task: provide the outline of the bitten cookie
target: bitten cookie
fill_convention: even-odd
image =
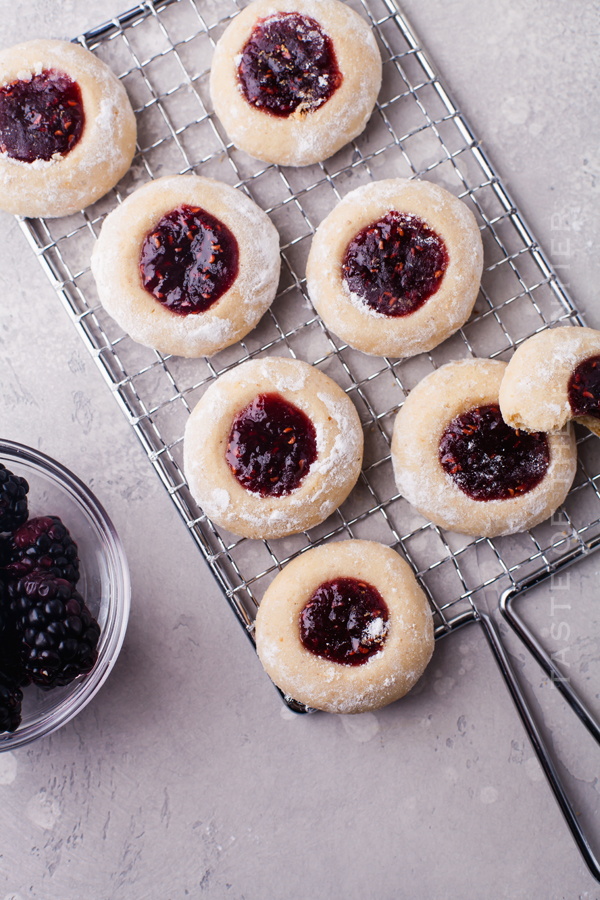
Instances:
[[[351,400],[333,380],[308,364],[298,360],[272,357],[245,362],[221,376],[205,393],[189,417],[184,436],[184,468],[191,492],[208,517],[234,534],[252,538],[276,538],[306,530],[325,520],[345,499],[357,480],[362,462],[363,436],[358,414]]]
[[[40,39],[20,44],[0,52],[0,209],[23,216],[57,217],[71,214],[93,203],[109,191],[128,170],[135,152],[136,134],[135,117],[123,85],[104,63],[80,45],[61,41]]]
[[[382,707],[404,696],[422,675],[432,655],[434,644],[432,614],[427,600],[407,563],[390,547],[369,541],[352,540],[326,544],[298,556],[278,574],[263,597],[256,618],[255,632],[258,655],[269,676],[284,693],[311,707],[334,713],[358,713]]]
[[[389,179],[363,186],[347,194],[319,226],[313,239],[306,270],[308,292],[315,307],[328,327],[351,346],[366,353],[379,356],[408,357],[430,350],[454,333],[469,318],[477,296],[483,265],[483,251],[479,229],[473,215],[464,203],[444,189],[430,182],[404,179]]]
[[[211,71],[210,89],[215,111],[236,147],[263,161],[289,166],[304,166],[326,159],[362,132],[371,114],[380,88],[382,71],[381,58],[370,27],[364,19],[339,0],[255,0],[235,17],[216,45]]]
[[[515,352],[509,363],[500,388],[500,406],[504,419],[515,428],[553,432],[560,431],[570,419],[575,419],[600,436],[600,332],[589,328],[564,326],[543,331],[524,341]]]
[[[392,458],[397,486],[402,495],[425,516],[437,525],[449,530],[476,536],[492,537],[527,530],[548,518],[565,499],[576,472],[576,448],[573,434],[564,432],[557,434],[529,433],[512,429],[502,419],[497,397],[507,364],[497,361],[473,359],[449,363],[425,378],[411,391],[396,419],[392,441]]]
[[[244,193],[216,180],[190,175],[163,177],[144,185],[107,216],[93,251],[91,263],[101,302],[107,311],[135,341],[165,353],[188,357],[209,356],[241,339],[256,325],[276,296],[280,267],[278,233],[267,215]]]

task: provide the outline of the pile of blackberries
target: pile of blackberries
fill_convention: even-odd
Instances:
[[[0,732],[14,732],[21,723],[22,688],[33,683],[46,690],[69,683],[92,669],[96,661],[100,628],[76,587],[79,576],[79,563],[77,546],[59,517],[51,516],[28,519],[28,485],[25,479],[15,475],[0,464]]]

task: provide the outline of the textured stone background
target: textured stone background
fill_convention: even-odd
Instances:
[[[125,543],[132,572],[133,604],[129,631],[119,661],[103,690],[75,720],[52,737],[0,758],[0,897],[13,900],[180,900],[205,896],[214,900],[418,898],[599,898],[600,886],[591,878],[568,833],[480,630],[472,625],[440,644],[425,678],[407,699],[375,714],[349,718],[295,717],[284,710],[146,459],[10,216],[2,214],[0,252],[0,434],[39,447],[84,477],[108,509]],[[402,5],[543,247],[562,271],[589,324],[600,327],[597,287],[600,120],[598,106],[600,4],[547,0],[404,0]],[[127,0],[0,0],[0,46],[36,36],[71,37],[121,11]],[[564,773],[598,835],[598,753],[549,692],[537,689],[533,699]],[[571,571],[570,621],[582,631],[571,658],[579,673],[598,676],[598,558],[590,557]],[[513,646],[514,660],[534,690],[542,682],[536,667]],[[543,591],[537,602],[540,617],[550,615]],[[557,233],[555,214],[566,215],[567,230]]]

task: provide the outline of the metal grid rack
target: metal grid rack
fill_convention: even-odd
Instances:
[[[486,591],[516,589],[588,552],[600,534],[600,457],[594,437],[580,437],[578,475],[563,509],[553,519],[523,535],[477,540],[446,532],[421,517],[396,491],[388,449],[394,418],[411,388],[430,371],[453,359],[474,356],[507,359],[522,340],[554,324],[583,324],[573,305],[407,23],[391,0],[350,0],[350,4],[372,23],[383,57],[383,83],[377,106],[365,133],[324,163],[297,170],[265,165],[235,150],[212,111],[207,83],[214,44],[239,8],[233,0],[147,0],[126,14],[78,39],[107,62],[124,82],[137,115],[139,149],[130,171],[116,189],[81,213],[58,220],[19,220],[23,231],[232,606],[251,639],[255,610],[266,588],[282,566],[309,547],[331,539],[368,537],[397,548],[409,561],[432,603],[439,637],[478,617],[477,603]],[[133,190],[153,177],[179,172],[209,175],[242,189],[267,211],[281,234],[283,279],[271,310],[245,340],[209,359],[190,360],[163,355],[136,344],[103,312],[89,267],[90,251],[106,214]],[[365,429],[365,461],[360,480],[345,504],[322,525],[307,533],[275,541],[247,541],[214,527],[191,498],[182,470],[182,437],[189,412],[215,377],[239,363],[262,354],[298,357],[312,363],[337,381],[355,402]],[[408,360],[373,358],[353,350],[329,332],[312,308],[305,289],[304,266],[314,229],[340,198],[359,185],[383,177],[423,177],[443,185],[468,203],[481,227],[486,271],[473,316],[456,335],[429,353]]]

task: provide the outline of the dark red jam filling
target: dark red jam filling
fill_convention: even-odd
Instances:
[[[418,217],[391,211],[381,219],[359,232],[348,245],[342,265],[343,279],[352,293],[356,294],[370,307],[377,312],[392,317],[405,316],[416,311],[438,290],[448,263],[448,254],[443,240]]]
[[[276,393],[259,395],[235,417],[229,437],[226,453],[226,460],[239,483],[248,490],[264,496],[275,497],[290,493],[299,486],[317,456],[316,433],[312,422],[302,411]]]
[[[297,110],[306,113],[314,110],[324,104],[341,84],[343,76],[339,70],[332,42],[313,18],[296,13],[280,13],[259,21],[255,26],[243,50],[238,70],[239,81],[246,100],[253,106],[279,117],[287,117]]]
[[[81,91],[78,85],[65,75],[50,69],[32,77],[30,81],[16,81],[0,89],[0,151],[14,159],[30,163],[36,160],[50,160],[56,153],[63,155],[75,147],[81,136],[85,120]]]
[[[384,600],[374,586],[350,577],[343,577],[321,584],[313,594],[300,614],[300,636],[303,646],[315,655],[337,663],[354,666],[363,664],[382,648],[388,628],[389,610]]]
[[[540,483],[548,468],[550,456],[548,440],[544,433],[530,433],[513,429],[503,421],[498,404],[493,404],[472,409],[454,419],[447,427],[440,442],[439,457],[442,466],[462,491],[474,500],[503,500],[527,493]]]
[[[140,261],[140,269],[143,286],[161,303],[173,312],[183,315],[201,313],[213,305],[232,285],[238,273],[239,254],[237,240],[225,224],[200,208],[184,205],[162,217],[155,229],[147,235],[142,246]]]
[[[594,356],[585,360],[576,367],[569,381],[568,388],[568,398],[574,416],[590,416],[600,419],[600,356]]]

